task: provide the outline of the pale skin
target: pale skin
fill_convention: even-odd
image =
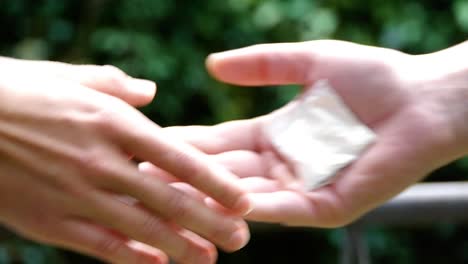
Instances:
[[[0,201],[0,223],[30,239],[84,253],[112,263],[167,263],[170,257],[179,263],[213,263],[217,260],[215,245],[227,251],[237,250],[247,243],[249,236],[247,226],[241,216],[249,211],[251,206],[245,191],[241,189],[234,175],[198,150],[163,133],[161,129],[131,106],[144,105],[153,99],[156,88],[154,83],[129,77],[113,66],[75,66],[61,63],[29,61],[0,58]],[[229,214],[213,209],[162,180],[139,171],[136,164],[130,161],[131,156],[150,161],[179,179],[190,184],[228,208]]]
[[[377,142],[367,149],[359,159],[343,170],[332,184],[310,192],[304,192],[289,188],[281,177],[282,172],[286,172],[289,164],[275,157],[275,152],[262,130],[274,113],[248,120],[231,121],[210,127],[196,126],[167,128],[165,132],[178,136],[204,152],[239,176],[245,189],[251,192],[254,209],[246,218],[255,221],[282,223],[295,226],[338,227],[351,222],[366,212],[378,206],[438,168],[468,153],[468,65],[465,59],[468,55],[468,42],[434,53],[415,56],[392,50],[336,41],[311,41],[313,42],[259,45],[211,55],[207,60],[207,69],[218,80],[236,85],[251,86],[297,84],[309,87],[317,80],[327,79],[358,118],[378,134]],[[140,165],[142,171],[171,180],[169,176],[148,162]],[[186,186],[186,190],[203,198],[197,191]],[[217,205],[212,201],[204,199],[212,205]]]

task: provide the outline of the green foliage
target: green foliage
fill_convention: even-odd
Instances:
[[[429,0],[431,1],[399,0],[393,1],[325,0],[225,0],[186,1],[178,0],[40,0],[36,1],[17,0],[13,1],[0,1],[0,33],[2,37],[0,51],[2,55],[33,59],[47,59],[78,63],[114,64],[134,76],[155,80],[158,84],[158,93],[155,103],[143,108],[143,112],[160,125],[211,124],[227,120],[250,117],[269,112],[290,100],[298,92],[298,87],[277,87],[265,89],[234,88],[217,82],[208,76],[204,68],[204,59],[209,53],[261,43],[301,41],[324,38],[341,39],[365,44],[389,47],[416,54],[438,50],[465,40],[468,32],[468,0],[447,1]],[[337,232],[300,231],[312,239],[295,251],[280,239],[288,232],[299,233],[288,230],[262,241],[262,234],[254,234],[254,244],[232,258],[222,254],[220,263],[257,263],[263,263],[268,259],[272,263],[279,263],[289,256],[291,261],[302,252],[318,263],[334,263],[338,258],[338,249],[342,236]],[[426,263],[438,263],[439,257],[432,262],[430,256],[439,252],[425,252],[423,257],[417,246],[426,242],[413,234],[413,230],[388,231],[370,231],[368,239],[374,256],[377,260],[391,259],[391,263],[413,263],[422,260]],[[11,263],[11,257],[22,263],[90,263],[80,257],[13,238],[5,240],[0,249],[0,263]],[[456,250],[467,243],[454,231],[438,235],[439,230],[435,229],[425,230],[436,240],[453,245],[453,255],[444,254],[446,262],[458,263],[468,260],[467,254]],[[467,161],[463,160],[437,172],[429,179],[461,179],[460,175],[468,172]],[[271,248],[278,243],[285,248],[272,251],[257,249],[259,243]]]
[[[31,242],[23,240],[19,238],[14,238],[0,244],[0,263],[13,263],[36,264],[54,264],[67,263],[64,257],[61,252],[53,248]]]
[[[455,15],[456,21],[458,25],[464,32],[468,32],[468,1],[464,0],[457,0],[453,6],[453,11]]]

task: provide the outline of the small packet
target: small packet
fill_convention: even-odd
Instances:
[[[376,140],[376,134],[358,119],[345,104],[328,82],[321,79],[302,96],[282,111],[277,112],[271,121],[265,126],[265,132],[274,148],[289,162],[293,169],[295,175],[300,181],[305,190],[309,191],[330,183],[339,170],[356,160],[365,149]]]

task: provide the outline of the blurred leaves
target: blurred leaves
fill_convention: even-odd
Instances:
[[[4,247],[0,247],[0,263],[8,263],[12,262],[10,260],[9,255],[6,248]]]
[[[114,64],[131,75],[156,81],[158,85],[158,94],[154,103],[141,109],[145,114],[160,125],[211,124],[228,120],[257,116],[273,110],[286,103],[298,93],[300,86],[273,87],[266,89],[236,88],[213,80],[204,69],[204,59],[210,53],[254,44],[272,42],[289,42],[327,38],[341,39],[371,45],[389,47],[416,54],[434,51],[466,40],[468,35],[468,0],[442,1],[397,0],[393,1],[325,0],[225,0],[186,1],[180,0],[46,0],[30,1],[26,0],[0,1],[0,32],[2,36],[0,51],[2,55],[33,59],[47,59],[79,63]],[[240,253],[237,259],[222,258],[223,263],[260,263],[262,259],[284,261],[289,251],[298,256],[304,251],[318,263],[330,263],[337,259],[342,233],[335,231],[326,233],[328,238],[324,240],[324,232],[306,233],[314,242],[313,247],[307,243],[301,248],[292,248],[287,245],[301,245],[282,242],[283,235],[275,234],[262,241],[261,236],[256,240],[266,244],[264,251],[246,250],[247,254]],[[431,262],[431,258],[422,255],[436,255],[438,251],[421,254],[417,245],[427,242],[407,230],[395,233],[382,230],[371,230],[367,237],[374,256],[381,263],[389,259],[394,263]],[[75,255],[67,259],[60,251],[17,239],[9,239],[0,246],[0,263],[11,263],[12,258],[22,263],[90,263]],[[454,226],[428,230],[434,240],[454,245],[452,260],[447,256],[446,262],[468,261],[468,254],[461,253],[465,243]],[[462,159],[455,164],[439,170],[429,179],[460,180],[468,171],[468,159]],[[274,253],[270,248],[277,244],[281,246]],[[297,238],[299,232],[295,229],[293,237]]]
[[[43,39],[31,38],[26,38],[17,44],[14,49],[13,53],[16,58],[36,60],[43,60],[49,57],[49,48],[46,43]]]
[[[466,0],[456,0],[453,6],[453,9],[458,26],[465,32],[468,33],[468,1]]]
[[[268,30],[280,23],[283,17],[283,11],[281,8],[281,6],[273,1],[266,1],[259,5],[256,10],[253,17],[254,23],[260,30]]]
[[[466,172],[468,172],[468,157],[464,157],[466,158],[459,159],[455,164],[461,169]]]
[[[55,264],[66,263],[62,252],[57,249],[28,241],[17,238],[14,238],[0,243],[0,263],[13,263],[36,264]]]

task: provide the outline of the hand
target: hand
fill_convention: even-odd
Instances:
[[[219,80],[233,84],[254,86],[261,85],[300,84],[307,88],[317,80],[326,79],[358,117],[378,134],[378,139],[356,162],[344,169],[334,183],[314,191],[305,193],[289,189],[278,180],[287,170],[287,164],[275,157],[274,152],[263,132],[264,126],[275,113],[249,120],[229,122],[211,127],[175,127],[166,129],[166,133],[178,136],[207,153],[242,178],[245,189],[257,193],[252,196],[255,209],[246,217],[252,220],[305,226],[334,227],[346,224],[395,195],[433,170],[467,153],[467,142],[468,130],[463,127],[468,117],[467,66],[462,71],[458,60],[453,60],[454,50],[422,56],[412,56],[397,51],[334,41],[314,41],[305,43],[260,45],[213,55],[208,58],[207,66],[212,75]],[[141,166],[142,171],[158,175],[158,169],[146,163]]]
[[[130,78],[115,68],[108,66],[75,66],[57,63],[0,59],[0,102],[0,222],[27,237],[42,242],[78,251],[115,263],[166,263],[169,256],[181,263],[213,263],[217,257],[215,247],[208,240],[228,251],[239,249],[248,241],[248,231],[245,222],[239,217],[227,215],[208,208],[202,203],[160,180],[138,171],[137,166],[129,160],[129,156],[150,161],[181,180],[189,183],[227,207],[231,215],[240,215],[249,210],[249,203],[244,192],[237,186],[231,173],[194,148],[162,133],[161,129],[124,101],[136,105],[148,103],[154,96],[155,86],[152,82]]]

